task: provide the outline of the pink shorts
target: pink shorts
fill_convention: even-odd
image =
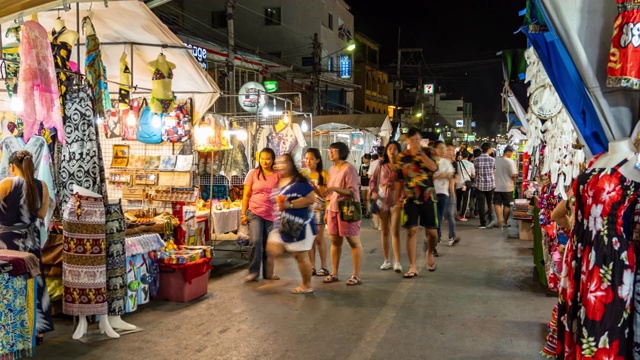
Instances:
[[[328,231],[329,235],[350,236],[355,236],[360,235],[360,221],[354,222],[347,222],[340,220],[339,212],[335,212],[327,210],[328,223],[327,221]]]

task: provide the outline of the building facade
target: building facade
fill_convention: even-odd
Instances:
[[[354,91],[354,109],[364,113],[387,114],[390,103],[390,99],[388,95],[389,89],[389,75],[379,69],[379,55],[380,45],[362,33],[356,33],[355,36],[357,53],[355,55],[355,62],[354,81],[362,87]]]

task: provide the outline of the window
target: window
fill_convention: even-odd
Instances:
[[[456,111],[462,112],[464,109],[465,108],[458,106]]]
[[[265,26],[268,26],[281,25],[281,8],[265,8],[264,11],[264,22]]]
[[[211,14],[211,27],[214,28],[226,28],[227,26],[226,11],[212,11]]]
[[[333,15],[330,13],[328,13],[328,20],[327,27],[332,30],[333,30]]]

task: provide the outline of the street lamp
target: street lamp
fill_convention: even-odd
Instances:
[[[422,117],[423,113],[421,112],[419,112],[415,115],[418,117]]]

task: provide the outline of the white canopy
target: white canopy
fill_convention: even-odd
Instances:
[[[104,1],[67,0],[72,10],[66,11],[54,11],[62,8],[63,1],[21,0],[0,11],[0,23],[2,27],[2,40],[3,46],[16,40],[5,38],[6,29],[17,25],[16,20],[28,20],[30,14],[37,13],[39,22],[50,32],[58,15],[64,20],[67,27],[80,33],[80,71],[84,74],[85,48],[85,38],[77,24],[77,16],[81,19],[88,14],[89,8],[94,14],[92,19],[96,33],[101,43],[102,58],[106,67],[109,81],[119,82],[119,60],[123,52],[127,52],[129,65],[132,69],[132,83],[138,90],[132,89],[132,97],[150,95],[152,71],[146,64],[156,59],[162,50],[168,61],[176,64],[172,86],[174,92],[178,99],[194,98],[195,120],[212,106],[220,92],[219,88],[198,63],[180,39],[167,28],[150,10],[144,3],[136,0],[109,0],[107,8]],[[4,86],[0,86],[0,111],[9,111],[9,104]],[[72,52],[71,61],[78,62],[78,49],[76,45]],[[109,91],[117,96],[118,85],[110,82]],[[79,14],[75,9],[79,4]]]

